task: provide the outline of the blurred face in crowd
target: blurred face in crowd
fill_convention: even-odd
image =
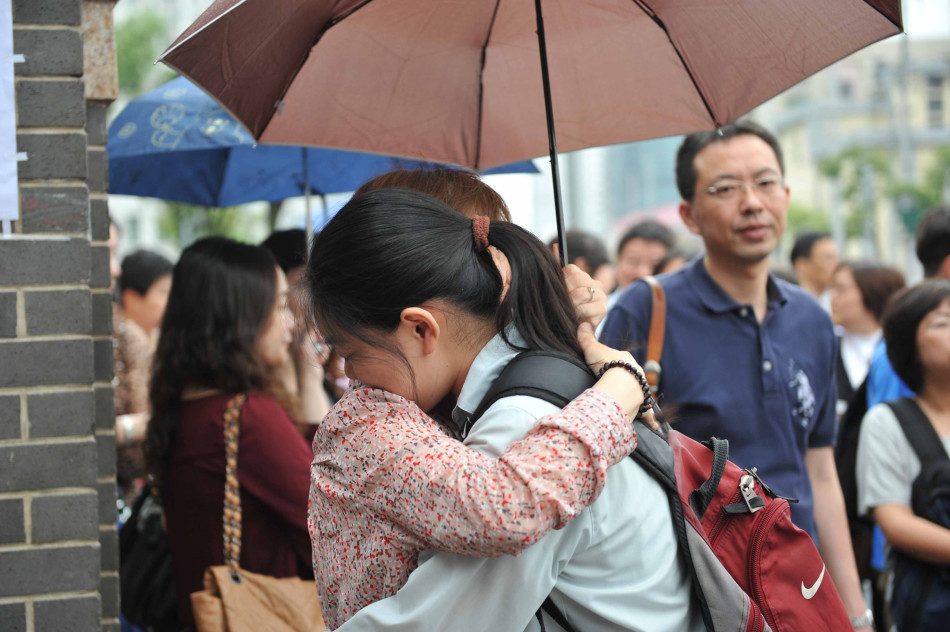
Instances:
[[[619,288],[625,287],[638,279],[652,274],[655,266],[668,252],[667,246],[661,242],[651,241],[640,238],[633,238],[626,242],[618,255],[616,266],[616,281]]]
[[[817,288],[827,288],[831,282],[839,261],[837,246],[831,238],[824,238],[815,242],[812,248],[810,256],[800,261],[799,274],[807,279],[810,284]]]
[[[133,289],[127,289],[123,291],[122,304],[124,313],[146,331],[149,332],[160,327],[168,301],[172,283],[172,275],[168,274],[157,278],[148,289],[144,296]]]
[[[774,249],[785,229],[789,198],[789,188],[783,182],[781,169],[776,155],[767,143],[755,135],[745,134],[710,144],[696,154],[693,165],[696,176],[696,191],[693,200],[683,200],[680,205],[680,214],[688,229],[702,237],[709,259],[725,265],[748,265],[764,261]]]
[[[921,321],[917,331],[917,347],[921,367],[926,378],[931,379],[939,374],[945,380],[950,373],[950,299],[945,299],[937,308],[926,315]]]
[[[833,273],[830,289],[831,309],[833,322],[850,331],[857,331],[869,322],[876,322],[874,316],[865,306],[861,292],[855,280],[852,270],[848,267],[842,267]]]
[[[290,347],[292,340],[292,330],[294,322],[294,318],[289,306],[289,285],[285,274],[280,268],[276,268],[277,282],[276,286],[275,299],[270,316],[257,342],[257,352],[260,360],[265,366],[270,367],[280,366],[290,360]]]
[[[591,275],[594,280],[600,282],[608,294],[612,292],[616,285],[614,268],[609,263],[601,265],[596,271],[594,271]]]

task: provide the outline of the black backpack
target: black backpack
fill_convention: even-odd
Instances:
[[[912,508],[915,514],[946,528],[950,528],[950,459],[939,436],[924,413],[913,399],[905,398],[887,404],[894,412],[906,437],[921,463],[921,471],[912,484]],[[894,620],[900,632],[927,632],[947,629],[947,622],[950,617],[950,567],[932,565],[892,549],[894,579],[891,606]]]

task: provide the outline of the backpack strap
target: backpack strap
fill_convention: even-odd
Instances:
[[[634,426],[637,433],[637,446],[630,456],[655,480],[669,493],[678,494],[675,475],[675,466],[673,452],[668,442],[661,436],[640,421],[635,421]]]
[[[544,625],[540,613],[542,609],[545,612],[566,632],[576,632],[575,628],[569,623],[564,615],[553,601],[549,595],[542,604],[541,609],[536,613],[541,622],[542,632],[544,632]]]
[[[544,400],[561,409],[596,382],[596,378],[588,366],[575,357],[555,352],[543,351],[527,351],[516,356],[503,370],[493,383],[479,405],[466,424],[461,436],[465,436],[475,422],[480,419],[491,405],[501,398],[517,395],[525,395]]]
[[[637,434],[637,446],[631,456],[666,492],[671,513],[672,524],[677,540],[677,552],[688,571],[692,580],[694,593],[701,605],[702,616],[707,630],[715,630],[712,615],[708,605],[709,601],[703,591],[692,556],[687,533],[688,529],[683,507],[679,497],[675,473],[675,459],[673,450],[667,440],[642,422],[636,420],[634,424]],[[722,464],[723,470],[728,456],[728,441],[708,446],[715,451],[726,453],[718,455],[714,454],[714,471],[720,456],[723,460]],[[713,471],[708,482],[714,479],[717,487],[723,473]]]
[[[950,461],[950,456],[944,448],[942,441],[931,423],[915,400],[911,398],[903,398],[886,404],[895,414],[905,435],[920,461],[922,466],[927,463],[945,460]]]
[[[728,461],[729,449],[729,441],[712,437],[709,441],[702,443],[713,451],[713,459],[710,476],[699,488],[692,491],[688,498],[690,506],[698,518],[702,520],[704,513],[713,500],[716,494]],[[743,511],[748,508],[742,503]]]
[[[661,360],[665,336],[666,308],[666,301],[665,292],[663,288],[654,276],[646,276],[641,279],[648,284],[652,293],[652,305],[650,325],[647,344],[646,360],[643,366],[644,372],[652,393],[656,394],[662,373]]]

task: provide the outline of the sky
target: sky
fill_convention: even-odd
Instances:
[[[902,6],[905,30],[911,37],[918,38],[945,37],[950,35],[950,0],[903,0]]]

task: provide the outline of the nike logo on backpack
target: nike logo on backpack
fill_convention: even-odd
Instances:
[[[807,601],[814,597],[818,590],[823,579],[825,572],[825,568],[824,564],[822,570],[816,582],[810,588],[806,588],[804,582],[801,583],[801,589],[802,595]]]

